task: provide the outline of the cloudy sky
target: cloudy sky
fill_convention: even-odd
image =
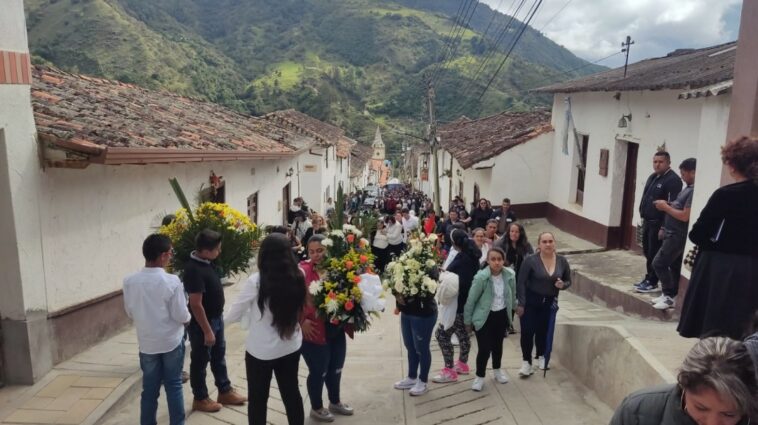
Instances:
[[[549,38],[570,50],[579,57],[592,61],[605,57],[619,51],[621,43],[629,34],[635,42],[630,51],[630,62],[663,55],[678,48],[699,48],[736,40],[738,32],[742,0],[543,0],[542,5],[532,23],[532,27],[541,31]],[[514,0],[483,0],[487,5],[507,13]],[[611,67],[623,65],[624,56],[620,54],[599,63]],[[524,18],[525,11],[532,3],[528,0],[517,18]]]

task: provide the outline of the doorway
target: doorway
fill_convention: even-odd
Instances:
[[[480,198],[480,189],[478,184],[476,182],[474,185],[474,204],[478,206],[478,205]]]
[[[636,230],[633,224],[635,201],[637,161],[639,145],[635,143],[628,142],[627,145],[627,154],[626,158],[621,221],[621,248],[627,250],[632,250],[636,241]]]
[[[285,225],[289,224],[288,221],[288,217],[290,205],[291,187],[291,183],[287,183],[284,187],[282,191],[282,221]]]
[[[255,224],[257,224],[258,212],[258,191],[257,191],[251,195],[247,198],[247,210],[249,219]]]

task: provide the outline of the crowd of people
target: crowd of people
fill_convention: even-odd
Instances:
[[[137,329],[143,378],[140,424],[155,424],[160,386],[165,387],[171,424],[185,423],[181,376],[186,338],[190,346],[190,380],[194,411],[215,412],[225,405],[247,405],[249,424],[265,424],[272,376],[276,377],[289,424],[304,424],[305,410],[297,379],[301,355],[308,368],[306,387],[310,401],[310,418],[332,423],[337,415],[353,416],[355,409],[343,401],[340,385],[347,352],[346,329],[320,318],[307,288],[324,277],[320,265],[328,254],[324,242],[329,221],[296,199],[290,212],[291,225],[272,228],[259,247],[256,272],[245,282],[235,302],[225,311],[224,290],[212,264],[222,250],[221,234],[208,229],[201,231],[182,279],[165,271],[174,254],[169,237],[151,234],[142,245],[146,268],[124,280],[124,304]],[[470,373],[471,335],[477,342],[472,390],[482,392],[489,367],[495,383],[506,384],[510,378],[502,368],[503,340],[514,332],[515,316],[519,316],[522,363],[518,373],[523,379],[549,367],[550,326],[558,306],[559,293],[572,285],[569,260],[557,253],[555,236],[548,231],[538,234],[534,248],[506,197],[496,209],[485,199],[479,199],[469,212],[457,197],[446,214],[439,216],[425,195],[404,188],[382,192],[369,207],[381,214],[370,240],[378,274],[404,249],[414,232],[437,235],[441,257],[436,295],[406,297],[395,295],[403,342],[407,350],[407,375],[393,386],[419,397],[429,390],[433,335],[443,357],[443,367],[430,381],[449,384]],[[683,362],[676,384],[644,390],[629,396],[618,409],[610,424],[749,424],[758,417],[758,387],[755,363],[758,359],[758,289],[755,278],[758,233],[758,139],[742,138],[723,147],[722,160],[736,182],[716,190],[688,235],[699,247],[678,330],[682,336],[701,338]],[[654,174],[647,180],[640,207],[643,220],[647,275],[635,288],[646,293],[660,281],[664,293],[654,304],[673,307],[695,180],[695,159],[686,159],[680,164],[681,179],[670,168],[670,155],[661,151],[654,156]],[[248,397],[234,391],[226,369],[225,323],[241,322],[248,335],[244,346]],[[344,205],[347,216],[360,213],[366,194],[348,195]],[[219,396],[212,401],[205,381],[209,364]],[[327,202],[326,217],[337,209]],[[328,404],[322,399],[323,387],[327,388]]]

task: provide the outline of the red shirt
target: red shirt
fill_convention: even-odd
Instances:
[[[311,320],[314,325],[317,336],[313,339],[308,338],[304,333],[303,338],[304,340],[315,344],[324,345],[326,344],[326,332],[325,321],[321,318],[318,317],[317,310],[313,302],[313,297],[308,293],[306,303],[303,310],[303,319]],[[320,277],[317,272],[314,265],[309,259],[305,261],[301,261],[299,264],[305,273],[305,279],[306,289],[313,282],[320,280]]]

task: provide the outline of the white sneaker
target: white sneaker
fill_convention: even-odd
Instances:
[[[475,391],[482,391],[484,383],[484,377],[480,377],[476,376],[474,380],[472,386],[472,390]]]
[[[519,375],[522,377],[527,377],[533,374],[534,372],[532,366],[533,365],[530,365],[528,361],[522,361],[522,365],[519,371]]]
[[[536,360],[537,360],[537,363],[539,370],[545,370],[545,359],[543,356],[539,356]]]
[[[459,340],[456,334],[453,334],[451,338],[451,344],[455,346],[458,346],[459,344]]]
[[[500,369],[495,369],[494,372],[494,378],[497,382],[501,384],[505,384],[509,382],[509,378],[507,374],[504,370]]]
[[[661,295],[661,296],[653,298],[651,301],[652,304],[656,304],[664,300],[666,297],[665,295]]]
[[[424,394],[428,391],[428,387],[426,383],[422,381],[418,380],[412,388],[410,389],[409,394],[412,396],[419,396]]]
[[[404,390],[413,388],[416,384],[417,383],[417,379],[407,377],[402,380],[395,383],[394,386],[395,389]]]
[[[664,310],[675,307],[675,300],[672,298],[668,296],[663,296],[663,299],[654,304],[653,307],[654,308],[658,310]]]

